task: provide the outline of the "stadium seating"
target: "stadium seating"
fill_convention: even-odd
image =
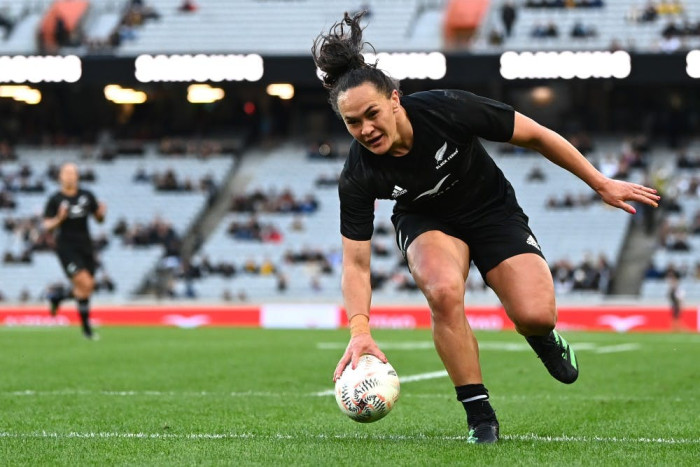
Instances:
[[[198,9],[193,12],[180,12],[178,3],[167,0],[149,0],[144,3],[155,10],[161,18],[137,26],[134,39],[123,41],[116,53],[127,56],[149,53],[252,53],[282,55],[307,54],[316,35],[340,19],[344,11],[354,12],[366,6],[371,13],[366,21],[372,25],[364,36],[379,51],[427,51],[443,49],[443,29],[446,0],[345,0],[334,2],[311,0],[296,2],[281,0],[238,0],[233,9],[230,0],[197,0]],[[493,1],[473,42],[468,46],[474,53],[499,53],[505,50],[609,50],[615,41],[618,48],[657,52],[661,47],[662,31],[671,20],[687,18],[692,21],[700,21],[700,3],[686,0],[684,15],[662,15],[654,22],[636,22],[629,19],[630,13],[642,3],[635,0],[607,1],[601,8],[525,8],[520,1],[512,35],[496,45],[489,40],[491,32],[503,33],[503,26],[500,17],[501,1]],[[8,40],[0,41],[0,53],[6,55],[36,52],[36,29],[50,2],[25,1],[11,2],[10,14],[17,23]],[[86,43],[105,41],[117,28],[126,3],[110,0],[93,0],[83,25]],[[560,34],[555,38],[532,38],[532,31],[536,25],[555,23]],[[570,32],[576,22],[595,28],[596,36],[571,39]],[[700,48],[700,35],[684,38],[684,46]]]
[[[678,192],[677,201],[681,212],[673,212],[666,215],[665,220],[672,226],[685,226],[678,229],[687,232],[687,250],[673,250],[668,248],[660,242],[652,257],[652,262],[641,287],[640,296],[645,299],[660,299],[668,296],[668,285],[665,277],[667,273],[675,271],[681,275],[680,285],[688,299],[700,299],[700,277],[697,272],[700,264],[700,236],[692,230],[694,217],[700,212],[700,201],[696,193],[686,192]],[[681,190],[677,189],[687,183],[688,178],[700,176],[700,171],[696,168],[680,170],[672,165],[672,161],[666,158],[664,165],[666,171],[671,174],[669,186],[672,188],[669,192]],[[688,146],[687,150],[689,154],[697,156],[700,151],[700,142],[696,141]]]
[[[239,272],[230,278],[213,275],[193,281],[191,285],[200,300],[216,300],[245,291],[246,299],[253,301],[275,301],[298,297],[311,301],[340,301],[340,269],[336,265],[330,274],[323,274],[320,267],[314,263],[290,264],[284,261],[286,253],[313,248],[333,257],[341,248],[339,229],[339,203],[336,187],[314,188],[314,180],[323,175],[340,173],[342,160],[309,159],[303,147],[290,144],[270,152],[252,154],[246,157],[238,173],[239,178],[251,180],[245,192],[290,190],[300,197],[312,192],[320,202],[317,212],[303,215],[303,231],[295,231],[289,227],[295,215],[279,213],[258,213],[257,222],[273,224],[282,230],[282,243],[272,243],[235,239],[226,232],[231,221],[245,223],[251,216],[246,213],[231,213],[224,217],[199,254],[213,262],[219,257],[234,263]],[[565,193],[590,193],[590,188],[577,178],[538,156],[500,156],[496,145],[488,144],[489,151],[496,156],[497,162],[514,186],[520,202],[531,219],[531,223],[546,256],[552,262],[563,259],[579,262],[590,256],[605,255],[612,264],[617,260],[626,235],[630,217],[599,202],[586,207],[567,210],[550,210],[545,207],[548,197]],[[390,254],[386,256],[374,255],[372,261],[373,273],[386,273],[391,278],[373,293],[375,302],[396,303],[421,300],[421,294],[401,290],[396,276],[408,275],[403,265],[391,230],[387,235],[375,235],[373,241],[388,247]],[[278,282],[275,274],[259,275],[240,272],[244,263],[249,260],[258,263],[266,259],[272,261],[287,279],[287,289],[281,293],[277,288]],[[488,289],[484,290],[478,271],[473,270],[469,301],[495,303],[495,295]],[[393,203],[383,199],[376,204],[375,225],[388,224]],[[534,167],[540,168],[548,179],[546,183],[527,182],[527,175]],[[601,154],[620,144],[614,141],[600,147]],[[176,287],[181,293],[185,288],[184,280],[180,279]],[[598,292],[585,292],[589,295],[600,296]],[[276,177],[268,177],[275,170]],[[284,172],[276,169],[285,166]]]
[[[473,51],[479,53],[496,53],[505,50],[523,51],[530,50],[609,50],[613,41],[619,42],[621,48],[642,51],[659,51],[663,28],[668,24],[669,18],[659,17],[655,22],[641,23],[631,22],[628,18],[630,11],[643,3],[636,0],[617,0],[606,2],[603,8],[564,8],[560,9],[546,8],[542,9],[518,8],[517,19],[514,24],[512,37],[506,39],[502,45],[489,44],[488,31],[492,29],[503,30],[499,9],[500,2],[495,2],[483,24],[482,33],[473,46]],[[558,38],[533,38],[531,33],[536,25],[552,22],[558,27],[559,34]],[[577,21],[594,27],[597,32],[596,37],[571,39],[570,33],[573,26]],[[700,20],[700,3],[691,1],[684,2],[686,10],[684,16],[696,21]],[[686,39],[687,47],[700,47],[700,37]]]

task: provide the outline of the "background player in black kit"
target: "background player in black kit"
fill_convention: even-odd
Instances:
[[[50,197],[45,208],[43,225],[46,230],[56,230],[56,252],[64,270],[72,284],[72,289],[66,296],[59,290],[50,295],[51,311],[54,316],[62,299],[75,297],[82,325],[83,334],[88,338],[94,337],[89,318],[89,300],[94,288],[94,275],[96,267],[93,246],[88,227],[88,218],[91,214],[100,224],[104,219],[107,207],[102,203],[98,203],[92,192],[79,188],[79,173],[76,164],[68,163],[62,166],[59,173],[60,190]]]
[[[656,206],[660,197],[650,188],[604,177],[563,137],[513,110],[510,106],[463,91],[436,90],[400,97],[398,83],[364,60],[360,14],[351,18],[347,13],[342,21],[316,39],[312,51],[317,66],[325,73],[324,85],[330,92],[330,103],[354,138],[339,183],[343,253],[342,290],[350,324],[351,340],[334,373],[336,380],[349,362],[354,368],[360,355],[371,354],[387,360],[370,335],[369,318],[371,297],[370,264],[375,199],[395,199],[392,221],[397,231],[397,244],[406,258],[413,277],[430,304],[434,344],[467,413],[470,443],[491,443],[498,440],[499,425],[482,380],[477,342],[465,317],[464,294],[471,259],[490,287],[495,291],[518,332],[525,337],[552,376],[564,383],[573,383],[578,376],[578,362],[568,343],[554,330],[557,316],[553,282],[550,271],[509,182],[480,144],[478,137],[531,148],[585,181],[607,204],[635,213],[628,200]]]

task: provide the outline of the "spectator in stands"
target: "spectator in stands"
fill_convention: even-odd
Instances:
[[[395,199],[393,219],[399,245],[414,278],[431,307],[434,343],[467,414],[471,443],[492,443],[498,440],[498,423],[481,376],[477,342],[464,315],[464,290],[472,258],[519,331],[538,354],[553,377],[564,383],[573,383],[579,375],[573,350],[554,329],[557,319],[552,275],[509,182],[483,147],[477,143],[477,137],[528,147],[570,171],[590,186],[610,205],[634,214],[635,210],[627,202],[638,201],[656,206],[659,199],[654,189],[604,177],[564,138],[514,110],[511,106],[462,91],[438,90],[400,96],[398,83],[363,58],[361,15],[351,17],[346,13],[342,21],[317,37],[312,48],[315,63],[324,74],[323,84],[330,94],[329,102],[354,139],[340,179],[339,188],[343,256],[342,289],[350,327],[350,341],[333,374],[336,380],[349,364],[354,367],[362,354],[371,354],[386,362],[386,358],[370,335],[369,317],[372,291],[371,244],[376,199]]]
[[[135,183],[148,182],[152,179],[151,178],[147,173],[144,167],[138,167],[132,179]]]
[[[16,160],[17,156],[13,146],[6,140],[0,138],[0,162],[7,162]]]
[[[662,52],[668,53],[672,53],[678,51],[681,47],[682,44],[680,39],[676,33],[672,32],[675,28],[670,28],[670,30],[663,32],[659,47]]]
[[[684,10],[684,8],[680,1],[676,0],[672,2],[667,0],[660,0],[660,2],[657,6],[657,13],[660,15],[677,15],[681,14]]]
[[[4,188],[0,189],[0,209],[16,209],[17,204],[13,197],[12,193]]]
[[[550,21],[545,26],[540,23],[536,23],[532,31],[531,32],[531,36],[535,38],[553,38],[558,37],[559,34],[557,26],[554,22]]]
[[[533,166],[531,170],[527,173],[526,180],[529,182],[544,182],[546,179],[546,175],[539,166]]]
[[[504,36],[503,35],[499,30],[495,28],[491,28],[489,31],[488,36],[488,43],[491,45],[499,46],[503,44],[504,40]]]
[[[655,22],[658,17],[658,13],[656,4],[650,0],[647,4],[642,13],[640,18],[640,22]]]
[[[11,19],[9,12],[9,6],[6,2],[0,9],[0,28],[4,29],[4,34],[3,39],[7,39],[10,35],[14,26],[14,22]]]
[[[594,37],[598,34],[595,28],[591,26],[586,26],[578,19],[574,24],[570,33],[571,37],[576,38],[587,38]]]
[[[198,6],[195,2],[194,0],[183,0],[183,1],[178,9],[179,11],[188,13],[190,12],[194,12],[198,10]]]
[[[512,0],[507,0],[501,7],[501,20],[503,24],[506,36],[511,37],[512,33],[512,29],[514,24],[517,19],[517,10]]]

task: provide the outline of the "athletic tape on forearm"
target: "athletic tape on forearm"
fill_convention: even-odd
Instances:
[[[351,337],[360,334],[370,334],[369,320],[369,316],[362,314],[356,314],[349,319]]]

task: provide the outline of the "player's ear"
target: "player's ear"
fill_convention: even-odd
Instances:
[[[400,99],[398,91],[394,89],[391,94],[390,98],[392,105],[392,110],[394,113],[398,112],[398,111],[400,107]]]

